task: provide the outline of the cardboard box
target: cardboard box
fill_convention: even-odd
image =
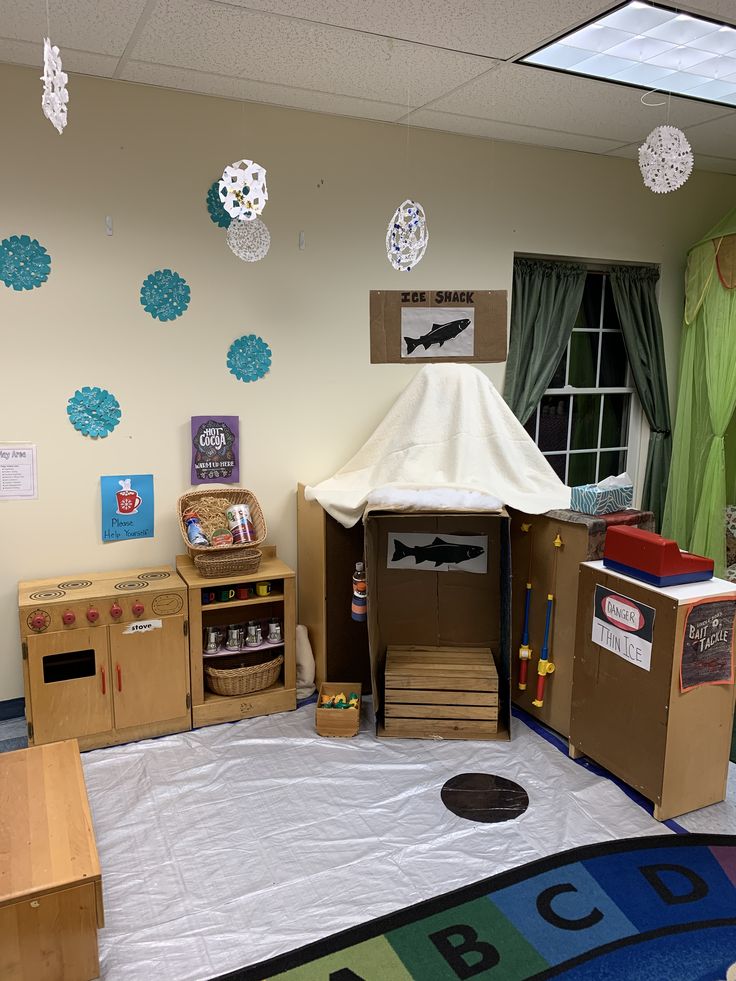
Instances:
[[[508,740],[510,736],[510,559],[509,520],[507,512],[473,512],[368,510],[364,519],[367,581],[368,585],[368,628],[372,691],[379,735],[385,735],[384,689],[386,654],[388,646],[448,648],[489,648],[493,651],[499,682],[498,726],[494,739]],[[413,542],[412,535],[426,536],[428,540],[482,536],[486,539],[485,572],[464,571],[462,561],[451,571],[445,571],[433,561],[413,562],[410,556],[403,565],[389,564],[388,545],[392,541],[392,559],[398,550],[395,545],[397,535],[405,544]]]
[[[570,509],[588,514],[599,515],[621,511],[631,507],[633,502],[633,485],[613,488],[602,488],[595,484],[575,486],[571,488],[571,500]]]
[[[723,643],[721,671],[733,672],[733,623],[736,606],[736,585],[720,580],[660,588],[606,570],[600,561],[581,566],[578,605],[579,622],[574,659],[570,740],[571,756],[587,755],[654,802],[654,818],[665,820],[725,799],[734,706],[734,685],[715,683],[716,645],[704,647],[706,657],[692,661],[692,643],[682,644],[696,622],[695,637],[712,610],[717,628],[711,639]],[[692,683],[694,667],[698,686],[683,690]],[[683,678],[688,685],[681,684],[681,668],[688,668]]]
[[[359,733],[362,687],[359,682],[344,683],[324,682],[320,685],[318,700],[315,712],[315,727],[318,734],[323,736],[346,737],[351,737]],[[352,693],[357,694],[359,699],[357,708],[321,708],[324,695],[332,696],[343,693],[348,697]]]
[[[430,738],[486,739],[495,738],[498,726],[499,681],[491,648],[449,647],[393,647],[387,648],[384,699],[384,732],[388,736]]]
[[[514,510],[510,512],[513,581],[511,701],[540,721],[565,737],[569,736],[573,664],[577,620],[578,580],[580,563],[602,558],[607,528],[621,524],[654,531],[654,521],[652,512],[634,510],[598,517],[567,510],[554,510],[541,515],[530,515]],[[550,657],[555,665],[555,672],[546,676],[543,706],[532,705],[536,696],[538,659],[544,636],[547,596],[550,592],[555,596],[549,643]],[[521,643],[527,580],[531,582],[529,642],[533,655],[528,667],[527,689],[519,690],[519,650]],[[552,544],[559,534],[562,545],[557,551]]]

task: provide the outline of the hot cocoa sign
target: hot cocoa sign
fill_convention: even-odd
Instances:
[[[200,416],[191,418],[191,439],[192,445],[191,478],[192,484],[212,481],[237,483],[239,479],[239,417]]]

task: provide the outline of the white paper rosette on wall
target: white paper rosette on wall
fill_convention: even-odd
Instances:
[[[61,135],[67,123],[67,105],[69,97],[66,87],[68,80],[67,74],[63,72],[59,48],[51,45],[50,38],[44,38],[44,60],[42,82],[43,80],[42,109],[44,114]]]
[[[423,257],[427,247],[429,235],[424,208],[417,202],[407,199],[397,209],[388,225],[386,240],[387,257],[393,268],[399,271],[410,271]]]
[[[683,132],[675,127],[665,125],[654,128],[643,145],[639,149],[639,164],[645,186],[655,193],[666,193],[680,188],[689,177],[693,167],[693,154],[689,143]]]
[[[226,235],[227,243],[232,252],[241,259],[248,262],[255,262],[264,258],[268,253],[270,246],[270,234],[268,228],[261,219],[256,217],[251,221],[233,221],[228,228]]]
[[[225,168],[219,184],[219,194],[224,208],[233,220],[252,221],[262,213],[268,199],[266,180],[266,170],[258,164],[249,160],[240,160]]]

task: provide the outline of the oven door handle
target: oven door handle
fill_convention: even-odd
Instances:
[[[119,664],[116,665],[117,681],[118,691],[122,693],[122,672],[121,668]]]
[[[101,665],[101,691],[102,695],[106,695],[106,674],[105,667]]]

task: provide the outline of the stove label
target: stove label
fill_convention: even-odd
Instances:
[[[138,621],[128,624],[122,634],[132,634],[148,632],[153,630],[162,628],[162,619],[153,619],[155,620]]]

